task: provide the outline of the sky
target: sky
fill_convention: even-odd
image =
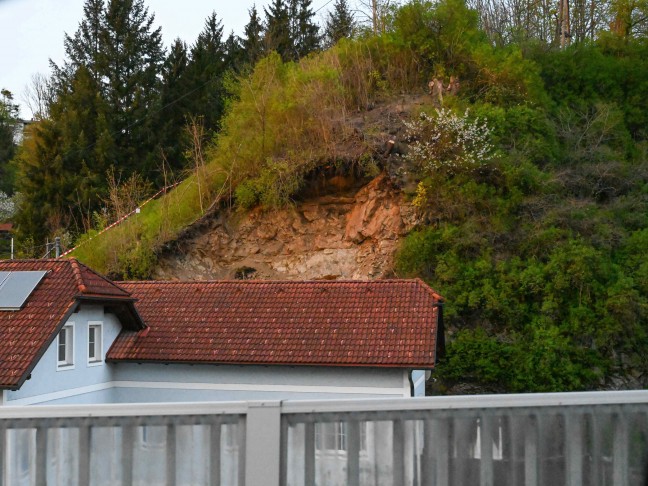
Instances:
[[[15,102],[20,104],[22,118],[32,118],[23,100],[25,89],[34,73],[50,76],[49,59],[60,65],[64,58],[64,33],[74,34],[83,15],[83,0],[0,0],[0,89],[7,89],[13,93]],[[169,46],[174,39],[179,37],[189,44],[193,43],[204,26],[204,20],[215,10],[224,27],[224,36],[233,31],[240,35],[249,18],[248,11],[255,2],[259,11],[271,0],[210,0],[144,0],[150,12],[155,14],[155,24],[162,27],[164,46]],[[313,0],[313,10],[323,9],[317,13],[317,20],[321,23],[321,16],[333,5],[331,0]]]

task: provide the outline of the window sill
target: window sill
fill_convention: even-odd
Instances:
[[[94,367],[103,365],[104,361],[103,360],[100,360],[96,361],[88,361],[87,366],[90,367]]]
[[[76,369],[74,364],[58,364],[57,367],[57,371],[64,371]]]

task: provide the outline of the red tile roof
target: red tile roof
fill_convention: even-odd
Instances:
[[[137,308],[149,328],[139,332],[122,331],[108,352],[107,359],[116,361],[296,365],[412,367],[434,367],[440,296],[419,280],[384,280],[365,282],[337,281],[280,282],[264,281],[161,282],[124,282],[119,284],[138,298]]]
[[[109,301],[126,300],[132,305],[133,300],[128,292],[107,280],[75,260],[0,260],[0,271],[48,271],[19,311],[0,311],[0,388],[18,388],[54,339],[68,317],[74,310],[79,298],[101,298]]]

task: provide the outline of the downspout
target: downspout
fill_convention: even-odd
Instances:
[[[437,364],[441,358],[445,356],[446,349],[445,344],[445,333],[443,317],[443,310],[445,303],[441,301],[438,302],[433,305],[438,309],[437,330],[436,342],[435,359],[435,364]]]

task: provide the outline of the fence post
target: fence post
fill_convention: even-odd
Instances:
[[[347,486],[360,486],[360,457],[361,439],[360,422],[354,420],[346,422],[348,434],[347,437]]]
[[[36,473],[36,486],[46,486],[47,482],[46,476],[47,466],[47,441],[48,427],[40,426],[36,428]]]
[[[305,452],[304,465],[305,474],[304,479],[304,484],[308,485],[311,484],[315,484],[315,423],[304,423],[304,448]]]
[[[79,437],[79,441],[78,445],[79,457],[78,484],[81,485],[90,484],[90,472],[91,450],[91,429],[89,425],[81,425],[78,427]]]
[[[482,413],[480,417],[480,464],[480,486],[493,486],[494,482],[493,449],[493,445],[495,421],[492,416],[487,413]],[[495,437],[500,438],[496,434]]]
[[[582,421],[583,417],[582,413],[576,412],[569,414],[565,414],[565,431],[566,461],[567,465],[566,469],[567,483],[568,486],[583,486],[583,427]]]
[[[525,486],[538,486],[538,470],[539,460],[538,455],[540,451],[538,445],[538,426],[536,416],[529,416],[527,420],[524,441],[524,460]]]
[[[281,401],[250,401],[248,407],[245,431],[246,429],[245,448],[246,452],[245,461],[245,486],[279,486],[280,479],[281,413]]]
[[[623,412],[619,412],[614,416],[613,421],[614,432],[613,439],[613,484],[616,486],[628,486],[629,482],[628,472],[629,466],[629,448],[627,420]]]

